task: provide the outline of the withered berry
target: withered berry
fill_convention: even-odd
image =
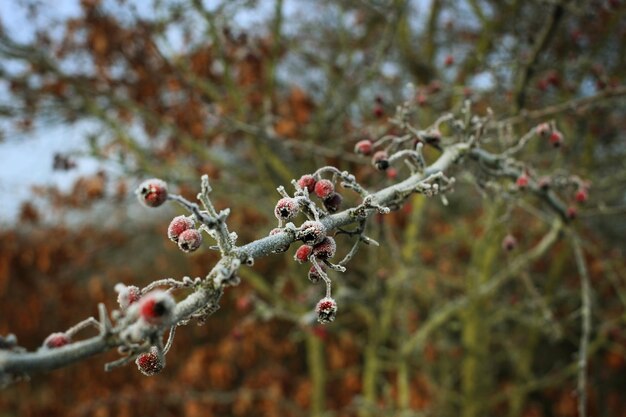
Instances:
[[[339,193],[335,192],[330,195],[330,196],[323,200],[323,202],[324,206],[329,213],[334,213],[338,211],[340,207],[343,200],[343,198]]]

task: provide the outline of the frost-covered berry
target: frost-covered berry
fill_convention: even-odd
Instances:
[[[378,151],[373,155],[372,159],[372,163],[376,169],[381,170],[386,170],[390,166],[389,162],[389,158],[387,153],[388,152],[380,150],[382,151]]]
[[[318,221],[305,221],[300,228],[299,237],[304,244],[312,246],[322,241],[326,235],[326,229],[322,223]]]
[[[158,290],[147,294],[140,300],[138,305],[140,317],[145,321],[151,324],[160,324],[169,322],[171,320],[176,304],[175,300],[170,293]]]
[[[299,213],[300,209],[297,199],[286,197],[279,200],[276,205],[274,212],[275,216],[278,220],[282,220],[287,221],[292,219]]]
[[[535,129],[536,133],[540,136],[544,138],[548,138],[550,135],[552,130],[549,124],[547,123],[542,123],[538,125],[537,125]]]
[[[195,229],[187,229],[181,233],[178,237],[178,246],[182,251],[187,253],[192,252],[198,249],[201,245],[203,241],[202,235],[199,230]]]
[[[153,346],[150,351],[139,355],[136,359],[135,362],[138,368],[141,373],[147,376],[151,376],[155,375],[159,373],[164,369],[165,365],[159,357],[157,348]]]
[[[577,208],[573,206],[571,206],[566,209],[566,215],[568,219],[573,220],[577,217],[578,213]]]
[[[333,183],[329,180],[325,179],[320,179],[315,185],[315,190],[314,188],[315,193],[319,198],[324,199],[328,198],[331,194],[335,191]]]
[[[330,196],[323,200],[323,203],[326,210],[330,213],[334,213],[338,211],[343,201],[343,197],[339,193],[335,192],[330,195]]]
[[[137,197],[142,204],[148,207],[157,207],[163,204],[167,199],[168,194],[167,185],[164,181],[155,178],[147,180],[140,184],[136,191]]]
[[[504,250],[509,252],[516,248],[517,242],[516,238],[513,235],[509,234],[504,237],[504,238],[502,242],[502,247]]]
[[[141,292],[139,288],[135,286],[127,286],[123,284],[116,284],[115,289],[118,293],[117,301],[119,305],[122,310],[126,310],[130,305],[138,301],[141,297]]]
[[[57,333],[53,333],[48,336],[44,341],[43,346],[49,349],[53,349],[62,347],[71,343],[71,339],[66,333],[58,332]]]
[[[308,278],[313,284],[317,283],[321,280],[323,279],[322,276],[314,265],[311,265],[311,266],[308,272]],[[319,264],[320,268],[325,272],[326,268],[323,264]]]
[[[324,297],[318,302],[316,306],[315,311],[317,315],[318,322],[323,323],[323,324],[332,322],[335,319],[337,310],[337,303],[333,298],[329,297]]]
[[[564,139],[562,133],[556,130],[551,133],[551,134],[549,138],[549,142],[551,143],[553,147],[557,148],[561,146],[563,143]]]
[[[583,203],[587,201],[588,197],[588,192],[586,188],[582,187],[578,189],[575,194],[575,200],[580,203]]]
[[[194,220],[186,216],[182,215],[173,218],[168,227],[167,234],[169,239],[173,241],[177,243],[179,235],[186,230],[194,228],[195,225]]]
[[[367,156],[371,155],[373,150],[373,145],[371,141],[366,139],[367,140],[362,140],[356,143],[354,150],[355,153]]]
[[[336,242],[332,237],[326,236],[322,242],[318,244],[313,247],[312,255],[319,259],[329,259],[333,257],[336,252]]]
[[[517,178],[516,183],[517,187],[521,189],[525,189],[528,185],[529,181],[527,174],[523,173]]]
[[[301,245],[297,250],[294,256],[294,260],[300,263],[304,263],[304,262],[308,261],[313,249],[311,246],[307,245]]]
[[[288,250],[290,245],[288,244],[284,246],[282,246],[273,251],[276,253],[280,253],[284,252]],[[270,231],[269,235],[272,236],[283,232],[283,229],[279,228],[275,228]]]
[[[306,188],[310,194],[314,191],[314,190],[316,182],[315,178],[311,175],[309,174],[305,174],[298,180],[298,184],[302,189]]]

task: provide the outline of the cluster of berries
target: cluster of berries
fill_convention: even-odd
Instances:
[[[189,217],[182,215],[173,218],[168,227],[167,232],[168,238],[179,245],[177,246],[184,252],[188,253],[197,250],[201,245],[203,241],[202,235],[199,230],[195,228],[195,223],[192,217]]]
[[[543,138],[548,139],[549,142],[553,147],[558,148],[562,146],[564,141],[564,137],[562,133],[554,127],[547,123],[541,123],[535,128],[538,135]]]

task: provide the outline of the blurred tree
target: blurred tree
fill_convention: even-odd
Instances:
[[[409,118],[423,128],[449,110],[459,112],[468,99],[475,114],[494,114],[485,146],[497,153],[514,148],[519,138],[543,121],[562,132],[565,141],[557,151],[547,141],[531,140],[518,154],[530,176],[570,184],[563,195],[579,215],[574,225],[565,227],[536,198],[496,189],[477,163],[459,181],[447,207],[417,195],[399,211],[379,219],[369,232],[382,246],[359,252],[348,273],[336,280],[344,299],[340,318],[330,327],[304,326],[300,320],[320,293],[303,282],[304,271],[279,254],[241,272],[244,284],[227,295],[223,310],[198,331],[181,330],[167,370],[173,377],[146,380],[124,369],[94,379],[93,369],[56,374],[9,388],[0,405],[6,415],[133,414],[132,409],[156,415],[303,415],[354,415],[571,416],[584,413],[574,389],[587,394],[592,415],[626,415],[624,388],[626,269],[624,261],[625,112],[625,61],[626,7],[623,1],[358,0],[166,1],[141,2],[82,0],[76,15],[56,22],[43,2],[15,2],[32,23],[29,40],[0,25],[0,82],[7,90],[0,112],[16,131],[47,123],[71,124],[88,119],[97,127],[88,139],[92,156],[119,163],[126,178],[110,178],[107,174],[81,179],[67,196],[57,190],[37,190],[58,208],[88,208],[103,200],[108,207],[127,207],[126,181],[154,175],[180,187],[181,194],[193,197],[198,175],[208,173],[221,200],[218,205],[234,209],[228,224],[245,243],[268,233],[276,187],[326,164],[349,170],[374,190],[395,180],[375,172],[351,151],[356,140],[398,133],[399,128],[388,122],[398,103],[409,101],[416,109]],[[58,225],[44,228],[36,208],[26,205],[19,226],[0,239],[1,334],[12,331],[33,347],[48,334],[94,312],[90,306],[111,297],[114,282],[143,284],[164,276],[203,275],[216,258],[209,253],[185,259],[158,244],[155,229],[121,213],[113,229],[96,227],[105,215],[97,209],[87,229]],[[518,243],[511,252],[502,251],[501,242],[510,233]],[[440,152],[429,146],[424,156],[432,162]],[[579,368],[581,347],[591,366]],[[583,309],[585,297],[591,297],[592,315]],[[41,398],[27,404],[17,398]],[[586,201],[575,192],[585,189]],[[46,315],[41,324],[31,318]],[[594,324],[586,330],[585,316]]]

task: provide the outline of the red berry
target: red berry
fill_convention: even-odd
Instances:
[[[141,292],[139,288],[135,286],[126,286],[122,284],[118,284],[115,288],[118,292],[118,296],[117,300],[119,305],[122,310],[126,310],[130,305],[138,301],[141,297]]]
[[[356,143],[354,150],[355,153],[367,156],[371,155],[373,149],[373,145],[371,141],[366,139],[367,140],[362,140]]]
[[[580,203],[583,203],[587,201],[588,197],[588,193],[587,189],[583,188],[579,188],[576,193],[575,196],[575,200]]]
[[[138,356],[135,362],[138,368],[141,373],[147,376],[151,376],[155,375],[159,373],[163,370],[165,365],[162,360],[159,359],[157,348],[153,346],[150,351],[142,354]]]
[[[386,170],[390,165],[388,159],[388,155],[386,151],[378,151],[373,155],[372,160],[372,164],[379,170]]]
[[[502,248],[506,251],[511,251],[516,247],[517,243],[517,241],[513,235],[509,234],[504,237],[504,238],[502,242]]]
[[[343,200],[343,198],[340,193],[335,192],[330,195],[330,196],[323,200],[323,202],[324,206],[329,213],[334,213],[338,211],[340,207]]]
[[[569,206],[566,211],[566,215],[568,219],[572,220],[576,218],[578,213],[577,208],[573,206]]]
[[[447,55],[444,61],[444,65],[447,67],[448,67],[454,64],[454,56],[450,55]]]
[[[528,186],[529,180],[528,176],[524,173],[518,177],[516,181],[516,185],[521,189],[525,189]]]
[[[307,175],[303,175],[298,181],[298,185],[303,189],[306,188],[310,194],[311,194],[314,190],[316,182],[315,178],[311,175],[309,174],[305,174]]]
[[[67,345],[71,343],[71,339],[66,333],[56,332],[58,333],[53,333],[48,336],[45,340],[43,344],[47,349],[53,349],[61,347]]]
[[[169,239],[173,241],[173,242],[177,242],[180,234],[186,230],[194,228],[195,224],[192,218],[181,215],[173,218],[168,227],[167,234]]]
[[[169,321],[174,311],[176,303],[170,293],[157,290],[145,295],[139,302],[138,308],[140,316],[147,322],[151,324],[160,324]]]
[[[278,220],[282,220],[287,221],[292,219],[299,213],[300,209],[297,199],[286,197],[279,200],[276,205],[274,212],[275,216]]]
[[[300,263],[304,263],[304,262],[308,261],[309,258],[312,252],[312,247],[308,245],[301,245],[297,250],[294,257],[294,260]]]
[[[376,105],[374,108],[373,112],[375,117],[378,118],[382,118],[384,115],[385,114],[384,109],[381,105]]]
[[[314,265],[311,265],[311,266],[308,272],[308,278],[313,284],[317,283],[321,280],[323,279],[322,276]],[[325,272],[326,268],[323,264],[318,265],[320,266],[321,270]]]
[[[316,183],[315,188],[315,193],[319,198],[324,199],[328,198],[334,191],[334,187],[333,183],[329,180],[326,179],[322,179]]]
[[[168,193],[167,188],[167,184],[163,181],[159,179],[149,179],[140,184],[136,192],[138,198],[141,203],[148,207],[157,207],[163,204],[167,199]]]
[[[181,233],[178,237],[178,245],[180,249],[184,252],[188,253],[193,252],[198,249],[201,245],[203,241],[202,234],[196,229],[187,229]]]
[[[428,98],[428,96],[422,92],[421,92],[417,94],[417,99],[416,99],[419,106],[423,106],[427,104]]]
[[[557,148],[561,146],[564,140],[562,133],[556,130],[551,133],[551,134],[549,138],[550,143],[554,146],[553,147]]]
[[[313,247],[312,255],[319,259],[329,259],[333,257],[336,252],[336,242],[332,237],[326,236],[322,242],[318,244]]]
[[[321,242],[325,238],[326,234],[326,229],[322,223],[318,221],[305,221],[300,228],[299,237],[304,244],[311,246]]]
[[[337,303],[333,298],[329,297],[325,297],[317,303],[315,310],[317,315],[318,322],[325,324],[334,321],[336,316],[337,308]]]

